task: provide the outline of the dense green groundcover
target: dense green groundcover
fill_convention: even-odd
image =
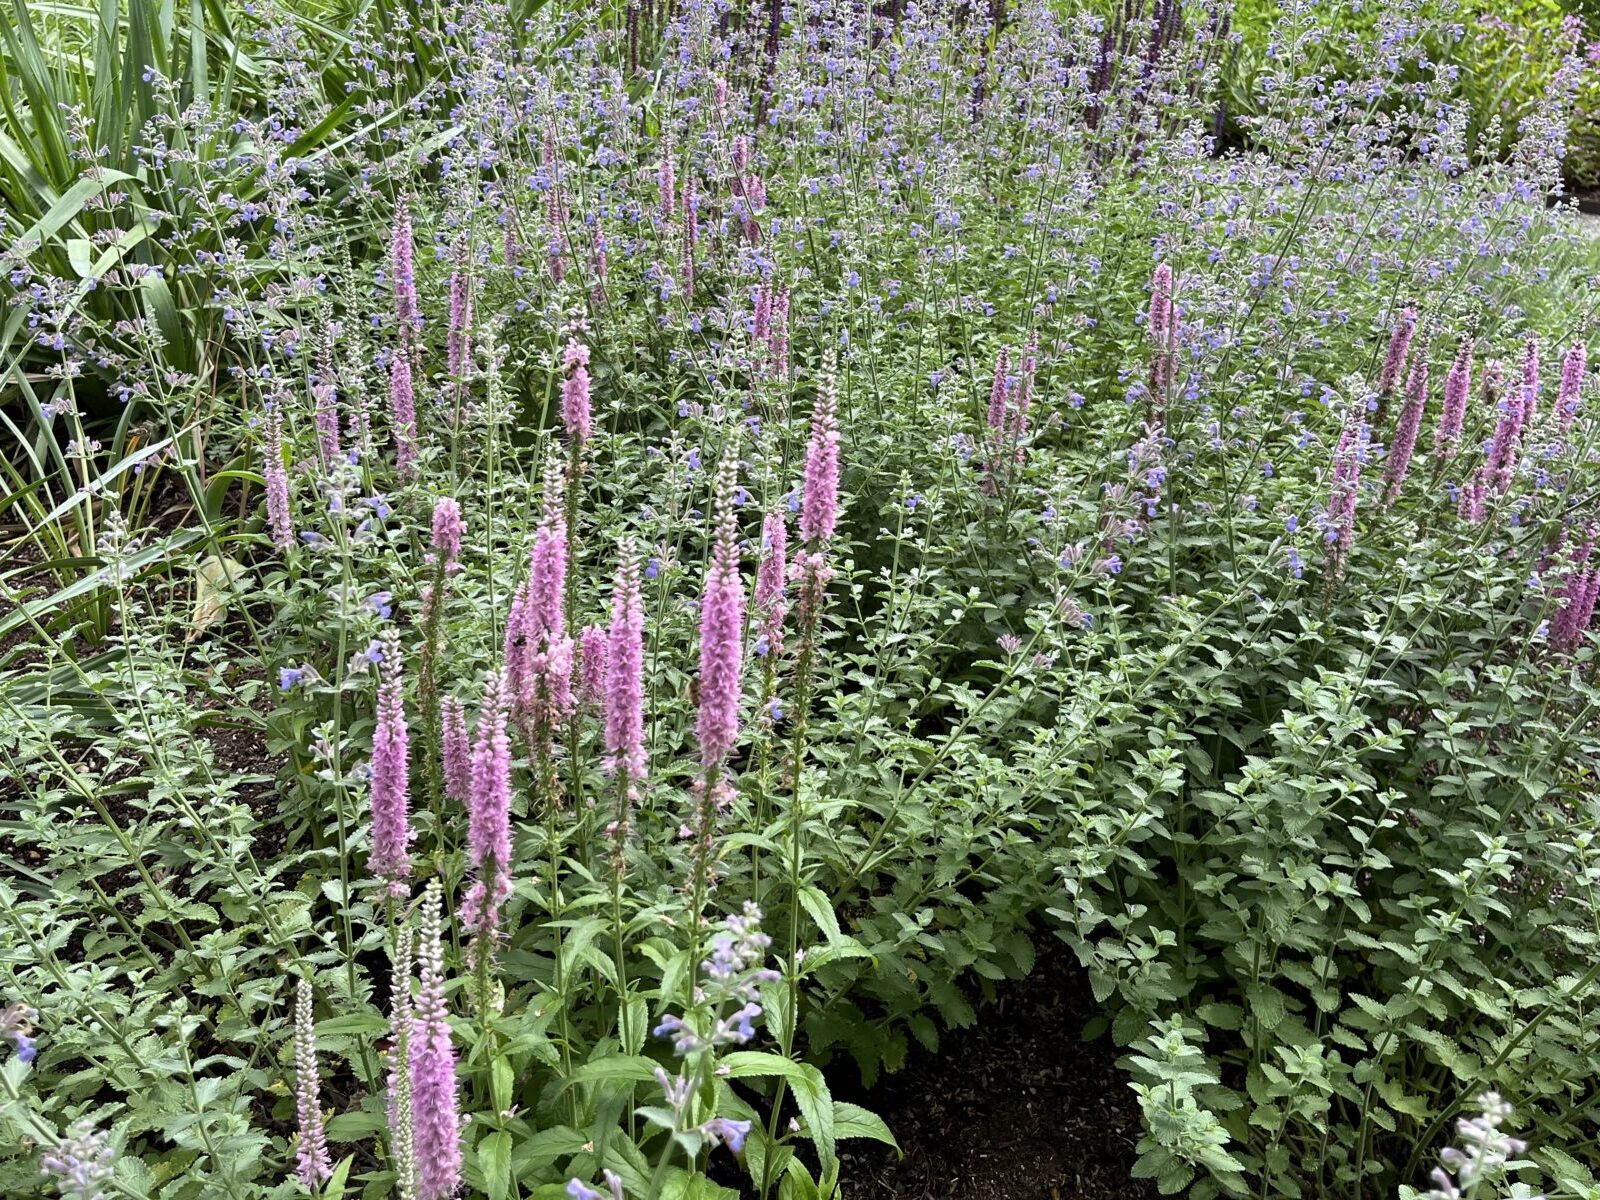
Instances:
[[[64,9],[6,25],[0,182],[7,206],[0,711],[0,1195],[693,1197],[837,1195],[840,1139],[894,1136],[828,1082],[893,1072],[1061,938],[1085,966],[1146,1118],[1137,1173],[1194,1196],[1595,1196],[1598,943],[1596,601],[1595,246],[1549,205],[1590,67],[1573,39],[1503,129],[1478,119],[1438,47],[1465,47],[1453,18],[1385,6],[1284,6],[1227,153],[1212,139],[1240,42],[1225,6],[1136,5],[1113,23],[1048,4],[615,5],[569,20],[553,4],[432,6]]]

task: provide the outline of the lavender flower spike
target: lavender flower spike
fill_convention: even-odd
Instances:
[[[736,452],[731,445],[725,452],[719,472],[716,491],[716,537],[701,608],[699,685],[700,701],[697,728],[703,763],[709,767],[721,762],[732,749],[738,734],[738,713],[741,695],[742,641],[745,613],[745,592],[739,564],[739,553],[733,501],[736,483]]]
[[[332,1176],[332,1165],[327,1146],[320,1102],[320,1087],[312,1009],[312,988],[309,980],[303,977],[298,980],[294,1019],[294,1049],[296,1080],[296,1107],[298,1127],[296,1142],[296,1177],[305,1188],[312,1190]]]

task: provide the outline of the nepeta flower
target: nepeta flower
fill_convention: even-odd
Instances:
[[[106,1200],[106,1186],[112,1182],[115,1154],[107,1132],[97,1129],[92,1119],[85,1116],[77,1121],[66,1138],[42,1155],[39,1165],[54,1184],[61,1200]]]
[[[723,761],[736,741],[741,690],[742,642],[745,612],[745,593],[740,568],[733,499],[736,481],[736,453],[731,445],[726,451],[719,471],[716,493],[716,536],[701,607],[699,688],[700,698],[697,732],[704,765],[711,766]]]
[[[320,1103],[320,1086],[314,1027],[312,1019],[312,990],[310,981],[303,977],[298,980],[294,1019],[294,1051],[296,1078],[295,1094],[298,1129],[296,1141],[296,1177],[305,1188],[312,1190],[332,1175],[332,1165],[327,1146]]]
[[[1448,1147],[1440,1153],[1441,1166],[1434,1169],[1431,1176],[1436,1186],[1424,1194],[1426,1200],[1457,1200],[1476,1194],[1481,1185],[1497,1183],[1512,1159],[1527,1149],[1526,1143],[1503,1132],[1501,1127],[1513,1114],[1514,1109],[1493,1091],[1479,1095],[1480,1116],[1458,1119],[1457,1126],[1461,1147]]]
[[[0,1037],[12,1042],[17,1059],[24,1063],[31,1063],[37,1056],[37,1046],[33,1036],[33,1023],[37,1018],[37,1011],[27,1005],[17,1002],[0,1009]]]
[[[576,1178],[571,1179],[566,1188],[568,1196],[575,1200],[624,1200],[623,1184],[620,1176],[608,1169],[602,1173],[608,1190],[604,1193],[589,1187]]]

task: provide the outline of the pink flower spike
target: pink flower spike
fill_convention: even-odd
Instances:
[[[1558,429],[1563,433],[1569,432],[1579,412],[1582,392],[1587,366],[1587,351],[1584,343],[1576,342],[1569,349],[1564,358],[1557,400]]]
[[[264,451],[264,468],[268,521],[274,545],[281,550],[289,549],[294,543],[294,532],[290,509],[290,496],[288,475],[283,459],[282,416],[277,405],[273,403],[267,406],[267,436]]]
[[[833,535],[838,517],[840,470],[837,418],[837,384],[831,351],[824,364],[815,408],[813,412],[803,482],[799,534],[802,541],[814,546],[826,541]]]
[[[580,673],[579,702],[582,707],[589,708],[601,702],[605,694],[608,650],[606,629],[598,625],[590,625],[584,628],[580,638]]]
[[[634,544],[626,540],[621,547],[617,578],[613,594],[610,626],[607,633],[607,668],[605,684],[605,769],[632,786],[643,780],[646,770],[643,711],[644,699],[644,624],[639,565]]]
[[[476,743],[472,752],[468,816],[468,857],[477,877],[461,908],[462,923],[480,935],[490,935],[498,928],[498,910],[511,893],[510,776],[511,765],[505,678],[495,673],[486,684],[480,708]]]
[[[390,364],[390,409],[391,425],[396,445],[397,465],[403,474],[415,475],[417,451],[417,428],[413,376],[408,354],[403,345],[394,351]]]
[[[738,541],[734,515],[736,454],[730,445],[719,469],[716,493],[716,535],[701,606],[698,734],[703,764],[710,768],[725,759],[736,741],[742,685],[742,641],[745,616],[745,591],[740,571]]]
[[[1398,497],[1407,475],[1421,425],[1426,405],[1429,370],[1424,352],[1413,361],[1406,385],[1406,400],[1399,417],[1394,438],[1385,465],[1385,482],[1382,502],[1389,505]]]
[[[590,359],[589,348],[574,341],[568,341],[563,357],[564,377],[562,393],[561,416],[569,439],[580,448],[591,436],[592,417],[588,366]]]
[[[372,829],[369,868],[374,876],[389,882],[391,892],[404,893],[399,881],[410,875],[409,844],[411,836],[408,820],[409,796],[408,733],[401,686],[401,653],[398,640],[391,629],[383,644],[382,676],[378,690],[377,723],[373,738],[370,791]]]
[[[1398,384],[1405,366],[1408,352],[1417,325],[1418,315],[1415,309],[1409,308],[1403,310],[1392,333],[1388,350],[1381,371],[1377,388],[1380,398],[1392,392]]]
[[[471,774],[472,768],[471,749],[463,706],[456,697],[448,696],[443,699],[441,707],[441,737],[445,793],[448,798],[464,805],[469,802],[471,791]]]
[[[431,521],[431,545],[435,553],[439,554],[445,571],[450,572],[457,568],[464,525],[459,503],[452,497],[442,497],[435,503]]]
[[[1002,345],[997,352],[986,419],[988,427],[992,430],[1000,430],[1004,428],[1009,396],[1009,349]]]
[[[1441,419],[1435,434],[1435,452],[1446,458],[1454,457],[1459,443],[1470,393],[1474,348],[1473,340],[1470,336],[1462,339],[1456,358],[1446,378]]]
[[[320,1085],[312,1007],[312,988],[309,980],[303,977],[298,980],[294,1017],[294,1050],[296,1085],[295,1089],[298,1132],[295,1140],[296,1164],[295,1176],[308,1191],[315,1191],[321,1182],[331,1178],[333,1170],[326,1140],[320,1097]]]
[[[403,344],[408,344],[420,323],[420,312],[417,296],[414,261],[414,238],[407,204],[403,199],[398,207],[391,243],[391,268],[396,320],[400,330]]]
[[[417,1200],[444,1200],[455,1193],[461,1184],[462,1149],[456,1062],[445,997],[440,886],[437,880],[430,880],[423,904],[421,934],[418,947],[420,978],[410,1050],[411,1096],[415,1158],[418,1176]]]

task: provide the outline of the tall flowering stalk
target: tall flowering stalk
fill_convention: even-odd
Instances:
[[[449,279],[450,307],[447,340],[447,370],[453,379],[460,380],[466,376],[471,353],[470,329],[473,321],[473,302],[471,278],[465,262],[466,254],[464,249],[459,249],[456,256],[457,261]]]
[[[1569,349],[1564,357],[1556,405],[1558,428],[1564,434],[1569,432],[1579,412],[1581,404],[1581,396],[1587,365],[1587,351],[1584,343],[1576,342]]]
[[[415,257],[414,238],[408,203],[403,198],[398,207],[391,238],[391,269],[396,321],[403,345],[409,348],[413,335],[420,326],[421,318],[415,276]]]
[[[699,683],[700,703],[696,729],[703,763],[710,771],[719,766],[731,750],[737,738],[741,683],[745,594],[740,568],[734,506],[737,454],[730,445],[719,468],[715,500],[715,541],[701,606]]]
[[[1571,552],[1565,580],[1558,594],[1559,606],[1550,624],[1549,639],[1551,647],[1558,651],[1570,650],[1578,644],[1593,621],[1597,601],[1600,597],[1600,571],[1590,565],[1595,547],[1595,530],[1591,527],[1580,544]]]
[[[1469,335],[1461,340],[1456,357],[1446,377],[1441,418],[1435,434],[1434,448],[1436,454],[1445,459],[1453,458],[1457,452],[1470,393],[1474,351],[1474,339]]]
[[[1496,493],[1504,493],[1509,486],[1517,461],[1527,417],[1526,403],[1529,394],[1525,381],[1522,387],[1508,387],[1499,402],[1499,416],[1486,458],[1485,469],[1486,478]]]
[[[1382,413],[1382,401],[1400,385],[1400,377],[1405,371],[1406,355],[1411,349],[1411,340],[1416,334],[1416,309],[1404,309],[1389,338],[1389,351],[1384,357],[1384,364],[1378,374],[1378,391],[1379,413]]]
[[[1347,410],[1334,457],[1332,482],[1323,523],[1323,532],[1327,550],[1327,577],[1331,582],[1342,578],[1350,550],[1353,544],[1361,471],[1370,434],[1363,414],[1365,405],[1351,404]]]
[[[578,705],[584,709],[590,709],[603,701],[608,663],[606,630],[602,626],[590,624],[583,629],[579,642],[579,678]]]
[[[443,699],[441,709],[442,743],[442,757],[445,795],[451,800],[464,805],[468,804],[471,794],[472,754],[464,709],[460,701],[451,695]]]
[[[591,436],[592,418],[588,365],[590,360],[590,348],[575,341],[568,341],[563,354],[564,379],[562,389],[561,416],[568,438],[575,451],[581,449]]]
[[[603,770],[616,781],[616,810],[606,830],[611,848],[613,925],[618,999],[618,1031],[623,1045],[633,1045],[626,952],[627,928],[623,915],[622,886],[634,806],[647,769],[644,734],[644,615],[638,555],[631,538],[621,543],[605,647],[606,659],[603,738],[605,751]]]
[[[372,831],[369,868],[374,876],[385,881],[392,896],[403,897],[407,889],[402,881],[411,874],[409,850],[409,742],[402,690],[401,650],[392,626],[385,632],[371,766],[371,789]]]
[[[421,932],[418,947],[419,981],[410,1051],[410,1075],[413,1136],[417,1163],[418,1200],[442,1200],[454,1194],[461,1184],[462,1151],[455,1054],[445,998],[440,885],[436,879],[429,881],[422,904]]]
[[[298,980],[294,1019],[294,1050],[296,1081],[295,1093],[298,1130],[296,1137],[296,1177],[307,1190],[315,1190],[319,1183],[330,1178],[333,1172],[327,1145],[320,1099],[320,1086],[312,1008],[312,988],[309,980],[303,977]]]
[[[485,959],[499,926],[499,910],[511,893],[510,773],[511,763],[506,692],[503,674],[495,673],[487,681],[480,706],[476,741],[472,755],[468,802],[468,858],[475,877],[461,905],[461,920],[480,941],[478,953]]]
[[[1174,381],[1176,362],[1175,350],[1178,334],[1178,318],[1175,298],[1176,284],[1170,263],[1164,261],[1157,266],[1152,277],[1147,325],[1152,351],[1150,370],[1150,388],[1153,408],[1157,411],[1164,409]]]
[[[402,1200],[417,1200],[418,1192],[412,1061],[416,1027],[413,991],[413,934],[409,923],[402,922],[395,930],[391,967],[390,1068],[388,1082],[387,1122],[390,1136],[390,1152],[397,1180],[397,1191]]]
[[[1521,424],[1523,429],[1533,428],[1537,419],[1539,394],[1541,386],[1540,357],[1540,345],[1537,338],[1530,336],[1525,340],[1522,367],[1522,407]]]
[[[266,418],[267,433],[265,451],[264,472],[269,527],[274,545],[281,550],[288,549],[294,543],[294,532],[290,509],[289,481],[283,458],[282,415],[276,402],[267,405]]]
[[[445,573],[453,573],[458,569],[464,523],[459,503],[453,497],[443,497],[436,502],[431,517],[431,550]]]
[[[402,473],[409,476],[416,473],[417,441],[418,434],[413,376],[409,353],[402,347],[396,349],[390,359],[389,399],[391,428],[395,442],[397,465]]]
[[[630,800],[646,773],[644,734],[644,618],[639,565],[636,547],[630,539],[621,545],[607,637],[604,718],[605,770],[617,779],[620,803],[613,835],[617,840],[626,840],[631,808]]]
[[[315,407],[315,420],[318,436],[319,457],[325,470],[333,467],[342,457],[337,391],[331,372],[331,363],[319,369],[320,377],[311,389]]]
[[[759,618],[756,654],[769,659],[782,653],[784,623],[787,613],[787,520],[783,509],[777,508],[767,514],[763,522],[761,545],[762,558],[758,569],[754,595],[754,602]]]
[[[1429,370],[1425,352],[1413,362],[1407,378],[1406,399],[1398,420],[1394,437],[1385,462],[1384,486],[1382,501],[1385,505],[1392,504],[1402,490],[1415,449],[1426,406]]]

